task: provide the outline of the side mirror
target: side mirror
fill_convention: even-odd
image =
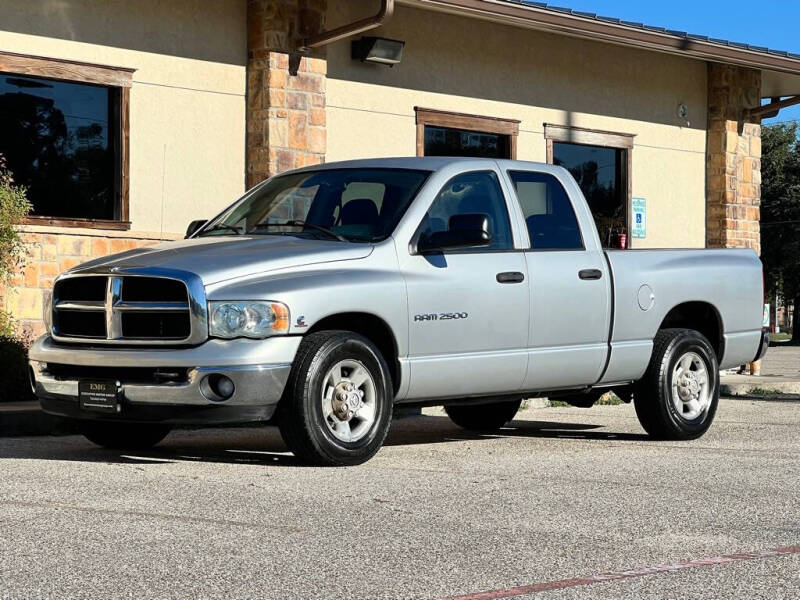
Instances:
[[[449,221],[448,230],[440,232],[435,232],[427,236],[422,236],[417,244],[417,252],[421,254],[439,252],[444,250],[487,246],[491,244],[492,238],[489,232],[489,216],[485,214],[463,214],[452,216]]]
[[[193,220],[187,228],[185,238],[189,238],[200,229],[209,221],[206,220]]]

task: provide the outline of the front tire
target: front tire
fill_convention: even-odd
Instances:
[[[94,421],[84,421],[79,424],[79,430],[88,440],[97,445],[105,448],[117,450],[148,450],[160,442],[171,432],[171,427],[167,425],[152,424],[125,423]]]
[[[696,331],[687,329],[663,329],[656,334],[650,363],[643,379],[637,383],[634,395],[634,404],[639,421],[648,434],[659,439],[684,440],[700,438],[709,428],[715,416],[719,399],[719,371],[715,353],[706,338]]]
[[[470,405],[447,405],[443,408],[451,420],[461,428],[471,431],[495,431],[501,428],[514,418],[521,404],[521,400],[506,401],[488,404]]]
[[[392,415],[393,391],[388,365],[380,352],[370,340],[355,333],[343,331],[326,331],[306,335],[298,350],[284,396],[278,408],[278,424],[284,442],[297,457],[308,463],[327,466],[357,465],[366,462],[379,451],[388,432]]]

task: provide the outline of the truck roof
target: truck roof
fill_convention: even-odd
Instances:
[[[383,168],[412,169],[432,171],[436,171],[451,165],[462,163],[467,167],[476,163],[484,163],[488,161],[497,161],[505,168],[534,168],[545,171],[552,170],[555,166],[542,163],[516,160],[466,157],[394,157],[392,158],[377,158],[361,159],[333,162],[296,169],[291,172],[349,168]]]

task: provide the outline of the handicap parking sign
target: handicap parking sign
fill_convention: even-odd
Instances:
[[[633,219],[632,230],[632,238],[646,238],[646,199],[642,198],[634,198],[632,202]]]

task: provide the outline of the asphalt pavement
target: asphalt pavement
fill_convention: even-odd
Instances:
[[[529,409],[499,435],[474,435],[458,430],[438,411],[396,421],[386,447],[367,465],[341,469],[303,468],[287,453],[275,428],[176,431],[155,451],[128,455],[95,448],[78,436],[0,438],[0,598],[176,598],[471,598],[800,598],[800,403],[723,399],[716,423],[704,438],[691,442],[653,442],[643,435],[631,406]]]

